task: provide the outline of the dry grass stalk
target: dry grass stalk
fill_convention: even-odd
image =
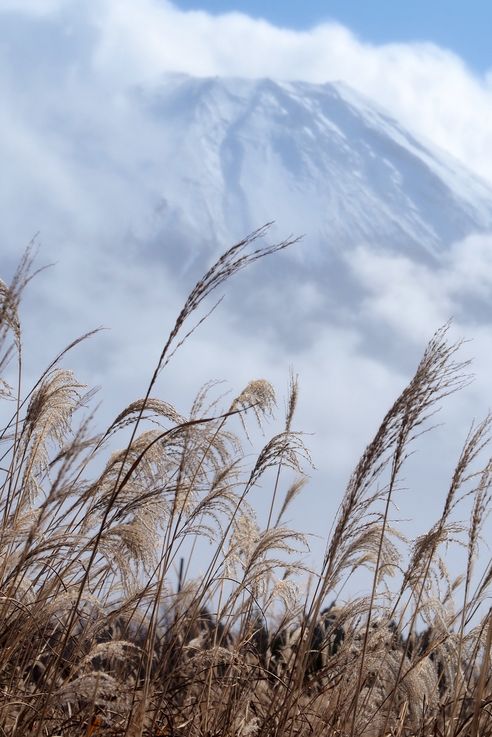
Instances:
[[[249,466],[241,444],[251,441],[246,424],[250,416],[262,429],[273,413],[276,395],[268,381],[251,381],[224,411],[213,384],[200,389],[189,416],[181,415],[172,404],[153,395],[157,377],[188,333],[188,319],[215,288],[244,266],[287,245],[246,250],[261,231],[228,251],[194,288],[166,342],[145,396],[122,410],[103,436],[91,436],[88,417],[76,429],[75,420],[89,399],[71,373],[58,367],[59,355],[28,394],[21,397],[22,335],[17,309],[22,290],[32,276],[32,258],[27,254],[10,286],[0,283],[0,400],[15,408],[1,433],[0,628],[0,734],[11,736],[83,735],[260,737],[335,735],[339,737],[427,737],[438,734],[468,737],[491,736],[491,613],[473,625],[474,614],[491,593],[492,569],[490,563],[476,585],[473,574],[483,523],[490,507],[491,462],[480,463],[488,442],[491,418],[472,428],[459,459],[439,519],[426,534],[410,544],[408,565],[404,566],[405,544],[388,515],[405,459],[441,400],[467,383],[465,363],[456,360],[458,345],[447,345],[446,326],[433,337],[413,378],[386,416],[350,478],[314,589],[303,591],[305,539],[299,532],[281,526],[286,509],[305,484],[304,468],[310,459],[301,434],[292,429],[298,394],[297,378],[292,377],[283,428],[267,441]],[[372,570],[372,586],[367,596],[335,607],[325,604],[338,583],[360,566]],[[458,580],[450,581],[439,554],[442,544],[467,532],[467,569]],[[176,563],[205,538],[213,544],[201,578],[193,582],[184,566],[177,591],[172,584]],[[262,525],[250,504],[250,493],[261,480],[272,487],[267,521]],[[473,511],[465,530],[454,518],[457,508],[471,495]],[[17,360],[18,387],[9,387],[3,377],[9,360]],[[402,571],[399,592],[389,597],[387,580]],[[113,450],[122,430],[131,434],[122,450]],[[100,454],[106,454],[106,463],[93,466]],[[418,632],[422,619],[428,628]]]

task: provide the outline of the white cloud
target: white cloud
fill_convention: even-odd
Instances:
[[[346,254],[346,260],[352,272],[366,292],[361,308],[362,312],[374,322],[381,322],[411,341],[420,344],[429,336],[430,325],[436,328],[453,318],[465,335],[474,330],[478,324],[489,321],[490,317],[486,309],[492,299],[492,235],[474,235],[453,244],[441,257],[439,264],[418,263],[408,256],[361,246]],[[476,304],[474,309],[465,309],[471,298]]]
[[[70,0],[0,0],[0,12],[5,12],[25,14],[39,17],[51,14],[70,2]]]
[[[404,334],[406,338],[420,344],[428,338],[430,326],[436,328],[446,322],[452,311],[452,304],[442,280],[442,272],[413,261],[408,257],[378,251],[364,247],[359,247],[346,256],[352,271],[367,292],[361,307],[362,312],[375,323],[384,323],[393,330]]]

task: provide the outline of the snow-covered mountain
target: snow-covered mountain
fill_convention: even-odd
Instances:
[[[266,222],[276,220],[279,234],[306,234],[309,255],[343,250],[361,243],[411,252],[415,257],[437,256],[442,248],[472,233],[492,229],[492,189],[451,157],[416,138],[392,118],[340,82],[314,86],[303,82],[211,78],[200,79],[170,74],[157,90],[138,90],[137,101],[151,116],[160,133],[158,150],[149,166],[155,171],[161,197],[156,206],[157,231],[169,242],[193,242],[193,249],[208,246],[218,251]]]

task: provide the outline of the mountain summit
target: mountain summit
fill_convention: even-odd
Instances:
[[[279,233],[306,234],[312,255],[329,248],[336,252],[361,243],[409,251],[417,257],[438,256],[442,248],[472,233],[492,229],[492,187],[468,171],[452,157],[418,139],[366,99],[341,83],[315,85],[302,82],[276,82],[269,79],[193,78],[178,74],[167,76],[157,90],[139,90],[138,97],[160,131],[161,146],[152,165],[159,166],[161,199],[157,208],[159,231],[221,249],[269,220],[276,220]]]

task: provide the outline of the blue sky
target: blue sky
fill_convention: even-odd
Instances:
[[[467,2],[463,0],[415,0],[411,3],[392,0],[331,0],[327,1],[313,0],[295,1],[275,0],[234,0],[179,0],[174,4],[183,9],[202,9],[212,13],[221,13],[237,10],[252,16],[265,18],[274,24],[299,29],[304,29],[324,21],[337,21],[347,26],[364,41],[376,43],[419,41],[429,41],[452,50],[463,58],[467,64],[478,71],[484,71],[492,67],[492,46],[490,42],[490,32],[492,28],[492,4],[486,0]]]

